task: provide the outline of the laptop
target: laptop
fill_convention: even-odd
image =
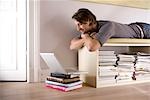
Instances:
[[[54,53],[40,53],[40,55],[50,69],[51,73],[55,73],[70,74],[84,74],[88,72],[85,71],[79,71],[71,69],[64,69],[63,67],[59,62],[55,56]]]

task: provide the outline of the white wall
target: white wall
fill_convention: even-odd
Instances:
[[[77,64],[77,52],[75,51],[70,51],[69,48],[70,40],[78,33],[75,29],[74,23],[73,22],[71,18],[74,13],[75,12],[80,8],[87,8],[91,10],[97,17],[98,20],[111,20],[123,23],[127,23],[140,21],[145,22],[150,22],[150,11],[142,9],[132,8],[117,6],[100,4],[84,2],[77,1],[73,0],[75,1],[64,0],[66,1],[60,0],[55,0],[57,1],[51,0],[41,0],[40,5],[40,52],[53,52],[57,55],[56,56],[62,65],[67,67],[70,66],[76,68]],[[46,64],[41,59],[41,66],[42,68],[46,68]]]

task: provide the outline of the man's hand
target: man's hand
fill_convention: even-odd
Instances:
[[[89,51],[95,51],[100,48],[100,44],[95,38],[95,36],[96,32],[92,32],[94,33],[86,34],[81,34],[81,37],[84,41],[84,46],[86,46],[87,47]]]
[[[95,38],[96,32],[92,32],[94,33],[87,33],[81,34],[81,38],[85,38],[85,39],[89,37],[94,38]]]
[[[91,36],[88,34],[81,34],[81,38],[84,39],[86,39],[87,38]]]
[[[74,49],[79,49],[83,47],[84,46],[86,46],[87,47],[89,51],[95,51],[100,48],[100,44],[95,38],[95,34],[97,33],[89,33],[91,34],[87,33],[85,33],[83,34],[82,32],[81,37],[82,38],[74,38],[71,42],[70,48],[71,50]]]
[[[95,38],[96,32],[94,32],[89,35],[93,38]]]

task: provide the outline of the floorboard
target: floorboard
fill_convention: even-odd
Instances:
[[[64,92],[49,88],[45,87],[44,83],[35,83],[17,82],[1,82],[0,85],[0,100],[150,100],[150,83],[135,84],[122,86],[109,87],[99,88],[98,89],[88,86],[83,86],[82,88],[68,92]]]

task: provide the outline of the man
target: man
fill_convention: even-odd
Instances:
[[[147,39],[150,38],[150,24],[137,22],[136,23],[132,23],[127,25],[128,24],[123,24],[111,21],[101,21],[103,20],[97,21],[95,16],[92,12],[87,9],[83,8],[80,8],[72,17],[76,25],[78,31],[81,32],[80,36],[78,36],[74,38],[71,40],[70,49],[78,49],[84,47],[82,46],[86,46],[87,47],[89,51],[94,51],[100,48],[108,39],[113,37],[116,38],[143,38]]]

